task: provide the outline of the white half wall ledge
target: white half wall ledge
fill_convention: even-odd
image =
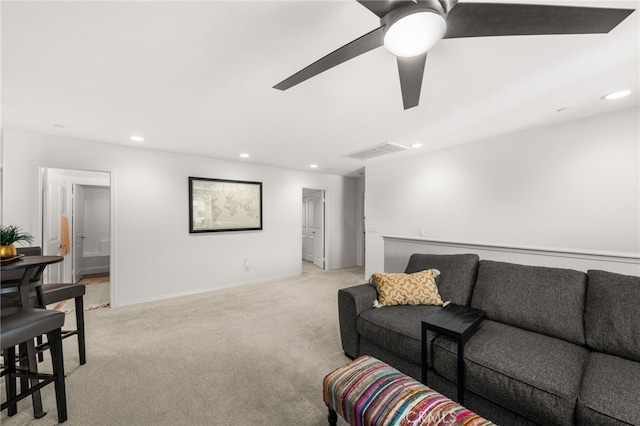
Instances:
[[[417,253],[440,254],[452,254],[473,253],[478,254],[481,260],[490,260],[523,264],[527,265],[573,269],[585,272],[591,269],[596,269],[628,275],[640,276],[640,254],[556,248],[548,248],[451,241],[401,236],[383,235],[384,245],[384,267],[386,272],[403,272],[411,254]]]

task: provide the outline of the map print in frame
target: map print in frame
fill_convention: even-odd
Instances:
[[[262,183],[229,180],[189,177],[189,204],[190,220],[189,233],[262,230]]]

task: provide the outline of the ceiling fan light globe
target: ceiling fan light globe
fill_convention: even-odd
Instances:
[[[422,11],[407,15],[390,24],[390,26],[386,29],[384,37],[384,45],[387,51],[396,56],[403,57],[412,57],[420,55],[426,52],[430,49],[444,36],[446,29],[446,21],[442,16],[434,12],[426,11]]]

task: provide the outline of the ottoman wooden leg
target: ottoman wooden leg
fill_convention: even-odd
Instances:
[[[328,421],[330,426],[336,426],[337,424],[337,414],[335,410],[333,408],[329,407],[328,410]]]

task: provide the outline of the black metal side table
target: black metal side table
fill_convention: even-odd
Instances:
[[[422,381],[426,386],[427,382],[427,352],[428,348],[427,331],[435,332],[452,338],[456,340],[458,345],[457,380],[458,403],[464,406],[464,346],[466,342],[476,330],[485,317],[485,311],[451,303],[428,316],[422,323]]]

